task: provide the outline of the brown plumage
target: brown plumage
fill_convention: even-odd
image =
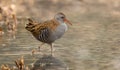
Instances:
[[[66,18],[66,17],[63,13],[60,13],[56,14],[54,18],[51,20],[46,21],[38,23],[39,22],[33,21],[33,20],[29,18],[28,21],[28,25],[27,23],[25,28],[32,33],[35,38],[40,41],[44,43],[46,43],[50,45],[51,47],[51,55],[52,53],[52,43],[56,40],[60,38],[61,38],[61,37],[65,32],[67,29],[67,25],[64,23],[67,22],[70,24],[71,24]]]
[[[39,30],[41,30],[45,28],[50,28],[53,32],[55,29],[59,24],[58,22],[53,19],[54,20],[46,21],[41,23],[35,22],[31,19],[29,17],[28,22],[29,20],[28,28],[26,27],[27,30],[34,33],[39,33]]]

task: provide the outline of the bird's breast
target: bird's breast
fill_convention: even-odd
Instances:
[[[56,32],[65,33],[63,32],[67,31],[68,27],[67,27],[66,23],[62,23],[64,24],[60,24],[56,29]]]
[[[67,30],[68,28],[66,24],[64,23],[62,24],[61,24],[58,26],[56,28],[53,32],[52,30],[51,39],[55,40],[60,38]]]

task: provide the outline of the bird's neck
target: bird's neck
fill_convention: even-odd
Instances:
[[[60,20],[58,20],[54,18],[54,21],[60,24],[64,24],[64,21]]]

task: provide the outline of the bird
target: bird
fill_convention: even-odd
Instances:
[[[61,38],[68,29],[68,25],[67,24],[73,25],[72,24],[66,17],[65,14],[64,14],[61,12],[57,13],[56,13],[54,17],[53,18],[53,19],[48,20],[41,22],[36,22],[34,21],[30,18],[28,18],[28,22],[25,26],[25,29],[32,33],[32,35],[39,41],[43,43],[39,46],[39,50],[40,48],[41,47],[46,43],[46,44],[50,45],[51,51],[51,55],[53,55],[53,44],[57,39]]]

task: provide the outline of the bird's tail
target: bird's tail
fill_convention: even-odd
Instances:
[[[29,30],[27,31],[32,31],[36,24],[37,24],[39,23],[35,22],[30,18],[28,18],[28,23],[25,25],[25,29]]]

